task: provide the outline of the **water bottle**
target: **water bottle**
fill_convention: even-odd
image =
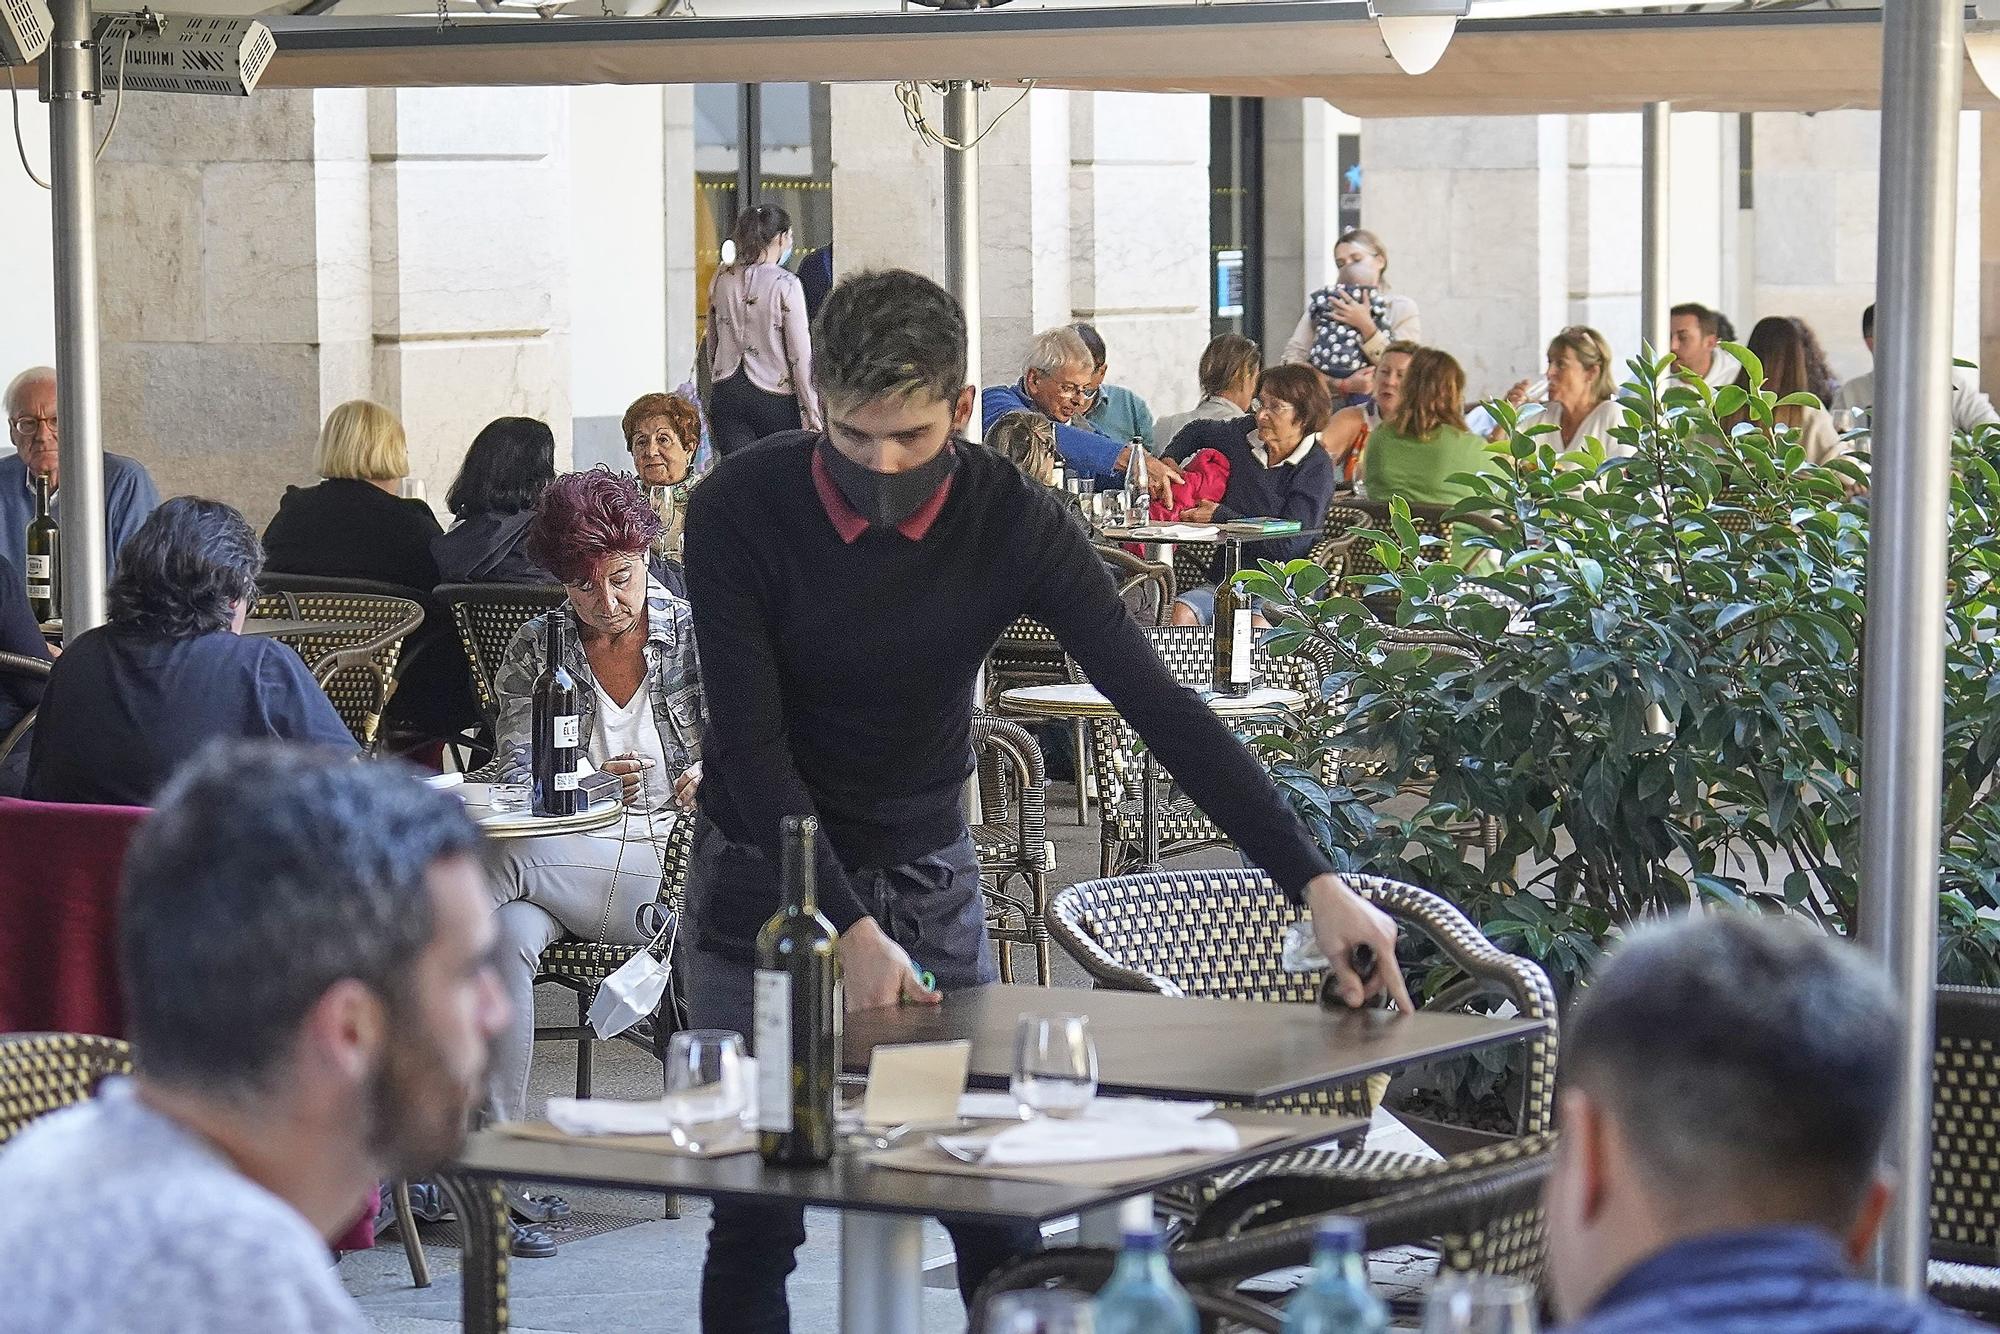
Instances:
[[[1148,454],[1141,438],[1136,436],[1129,442],[1125,483],[1125,504],[1128,526],[1136,527],[1146,525],[1150,520],[1150,492],[1148,484]]]
[[[1317,1230],[1312,1268],[1307,1279],[1286,1304],[1282,1327],[1284,1334],[1384,1334],[1389,1329],[1387,1308],[1369,1289],[1363,1255],[1363,1229],[1351,1219],[1335,1217],[1324,1220]]]
[[[1124,1236],[1124,1247],[1113,1274],[1093,1303],[1094,1334],[1198,1334],[1197,1311],[1187,1294],[1172,1277],[1164,1253],[1164,1242],[1158,1230],[1149,1224],[1141,1228],[1128,1228]]]

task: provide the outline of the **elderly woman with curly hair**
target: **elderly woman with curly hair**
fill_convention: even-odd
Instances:
[[[563,615],[571,623],[564,663],[579,689],[585,753],[593,767],[622,778],[627,818],[601,832],[509,841],[501,851],[492,878],[502,950],[500,967],[514,1002],[514,1020],[495,1058],[490,1089],[492,1108],[504,1120],[525,1114],[534,1029],[533,980],[541,952],[566,932],[594,942],[637,946],[646,941],[638,911],[657,897],[665,835],[691,805],[699,778],[704,709],[689,606],[648,573],[647,554],[661,526],[634,479],[601,469],[559,476],[542,491],[527,537],[528,553],[564,586],[565,604],[528,622],[510,645],[494,680],[500,703],[496,740],[509,776],[527,772],[533,685],[545,665],[546,615]]]
[[[182,763],[215,738],[280,739],[353,751],[357,744],[296,652],[275,640],[240,635],[265,557],[255,533],[238,510],[218,501],[179,496],[159,505],[125,544],[108,591],[108,622],[71,640],[56,663],[42,697],[25,790],[35,800],[146,806]]]
[[[642,395],[629,406],[622,419],[622,432],[649,503],[662,522],[662,531],[652,546],[655,553],[676,562],[680,559],[688,494],[698,480],[693,467],[701,442],[701,418],[695,404],[678,394],[656,392]]]

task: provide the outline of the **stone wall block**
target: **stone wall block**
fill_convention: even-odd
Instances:
[[[552,282],[564,273],[563,251],[568,238],[567,198],[554,169],[542,163],[471,161],[377,163],[373,180],[373,237],[375,269],[375,325],[378,335],[422,333],[457,334],[545,330],[556,323],[558,305]]]
[[[203,335],[202,256],[202,170],[197,164],[184,163],[105,162],[97,172],[97,197],[100,311],[103,340],[199,341]]]
[[[217,163],[204,168],[202,250],[205,341],[227,343],[310,343],[319,340],[319,276],[316,257],[318,226],[313,165],[307,162],[286,163]]]
[[[179,94],[128,92],[115,134],[106,148],[103,162],[164,163],[253,162],[290,161],[311,158],[314,147],[314,93],[309,90],[267,89],[249,98],[189,97]],[[114,83],[108,83],[97,113],[97,133],[101,136],[112,112]]]

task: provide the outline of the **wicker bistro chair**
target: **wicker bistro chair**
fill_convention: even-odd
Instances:
[[[65,1033],[19,1033],[0,1036],[0,1146],[6,1143],[40,1116],[90,1099],[105,1076],[131,1074],[131,1048],[124,1041],[103,1036]]]
[[[470,665],[477,698],[490,726],[497,724],[499,702],[492,684],[504,654],[523,625],[546,610],[561,604],[565,596],[559,584],[488,583],[440,585],[434,595],[449,607],[460,641]]]
[[[1305,1003],[1317,1001],[1319,975],[1285,972],[1281,966],[1282,934],[1300,914],[1262,871],[1231,870],[1161,872],[1079,883],[1057,893],[1048,912],[1051,936],[1103,987],[1181,996]],[[1372,876],[1347,876],[1347,883],[1393,917],[1418,927],[1467,974],[1467,980],[1438,998],[1432,1008],[1460,1009],[1489,994],[1505,997],[1523,1017],[1544,1019],[1550,1027],[1528,1040],[1528,1064],[1517,1119],[1520,1136],[1540,1135],[1553,1127],[1557,1005],[1546,974],[1535,963],[1498,951],[1473,924],[1442,898],[1416,887]],[[1376,1196],[1439,1170],[1434,1160],[1372,1150],[1335,1148],[1293,1151],[1238,1170],[1187,1195],[1164,1197],[1169,1210],[1194,1214],[1196,1235],[1220,1235],[1263,1210],[1257,1191],[1235,1189],[1253,1182],[1274,1198],[1333,1191],[1351,1200]],[[1365,1083],[1281,1099],[1275,1107],[1367,1117],[1371,1109]]]
[[[16,676],[45,682],[53,668],[48,661],[0,651],[0,675]],[[30,708],[0,740],[0,762],[4,762],[22,742],[32,727],[38,710]]]
[[[1053,845],[1047,838],[1045,774],[1040,749],[1026,729],[1000,719],[980,714],[972,722],[974,748],[980,760],[983,822],[971,829],[982,875],[988,931],[997,948],[1001,981],[1014,981],[1012,952],[1018,946],[1034,950],[1036,983],[1045,986],[1051,982],[1051,953],[1046,920],[1049,872],[1054,869]]]
[[[339,624],[343,629],[308,634],[278,636],[301,656],[366,754],[375,754],[381,739],[381,721],[396,684],[403,644],[424,622],[422,605],[389,586],[354,580],[306,579],[267,574],[261,582],[253,616]]]
[[[1540,1282],[1546,1266],[1546,1244],[1540,1198],[1553,1162],[1554,1133],[1549,1131],[1465,1155],[1457,1169],[1415,1176],[1397,1191],[1336,1211],[1362,1225],[1368,1250],[1420,1244],[1436,1245],[1442,1271],[1485,1273]],[[1205,1317],[1226,1327],[1276,1332],[1282,1329],[1282,1311],[1268,1296],[1238,1290],[1246,1281],[1309,1263],[1316,1226],[1332,1208],[1301,1207],[1270,1215],[1261,1225],[1233,1236],[1192,1241],[1169,1252],[1169,1266]],[[1118,1255],[1105,1247],[1061,1247],[1038,1252],[996,1273],[979,1292],[971,1318],[976,1328],[996,1293],[1050,1284],[1094,1291],[1109,1277]]]
[[[2000,1315],[2000,990],[1942,985],[1936,992],[1933,1077],[1931,1183],[1931,1253],[1928,1282],[1931,1295],[1947,1305],[1983,1316],[1990,1323]]]
[[[587,1014],[599,985],[635,953],[631,945],[607,945],[567,935],[544,949],[539,960],[536,982],[557,984],[576,994],[578,1019],[575,1026],[537,1027],[536,1041],[573,1041],[576,1045],[576,1097],[588,1098],[592,1092],[595,1031],[588,1026]],[[662,848],[664,870],[656,904],[668,918],[678,918],[682,912],[691,857],[694,817],[684,814],[675,820]],[[670,980],[668,992],[649,1025],[637,1025],[622,1037],[648,1048],[664,1059],[669,1036],[681,1027],[679,987]],[[656,956],[675,964],[669,953],[675,934],[671,932],[654,950]]]
[[[1135,729],[1122,718],[1089,719],[1090,763],[1099,794],[1101,823],[1101,875],[1108,877],[1136,864],[1142,855],[1144,828],[1142,743]],[[1172,792],[1166,781],[1156,779],[1158,839],[1162,858],[1185,854],[1228,843],[1224,833],[1188,799]],[[1145,632],[1175,680],[1186,687],[1204,688],[1213,680],[1214,628],[1203,626],[1150,627]],[[1253,680],[1260,685],[1273,685],[1300,691],[1313,701],[1319,697],[1319,659],[1305,654],[1276,658],[1260,643],[1252,651]],[[1075,662],[1065,662],[1069,681],[1082,684],[1086,679]],[[1255,720],[1248,726],[1260,730],[1270,723]]]

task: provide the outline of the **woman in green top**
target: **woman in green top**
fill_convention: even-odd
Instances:
[[[1385,502],[1399,497],[1411,504],[1449,505],[1471,494],[1467,484],[1452,479],[1459,474],[1496,472],[1503,465],[1484,440],[1467,429],[1462,409],[1466,381],[1462,368],[1447,352],[1422,347],[1411,354],[1394,412],[1370,433],[1361,461],[1367,498]]]

